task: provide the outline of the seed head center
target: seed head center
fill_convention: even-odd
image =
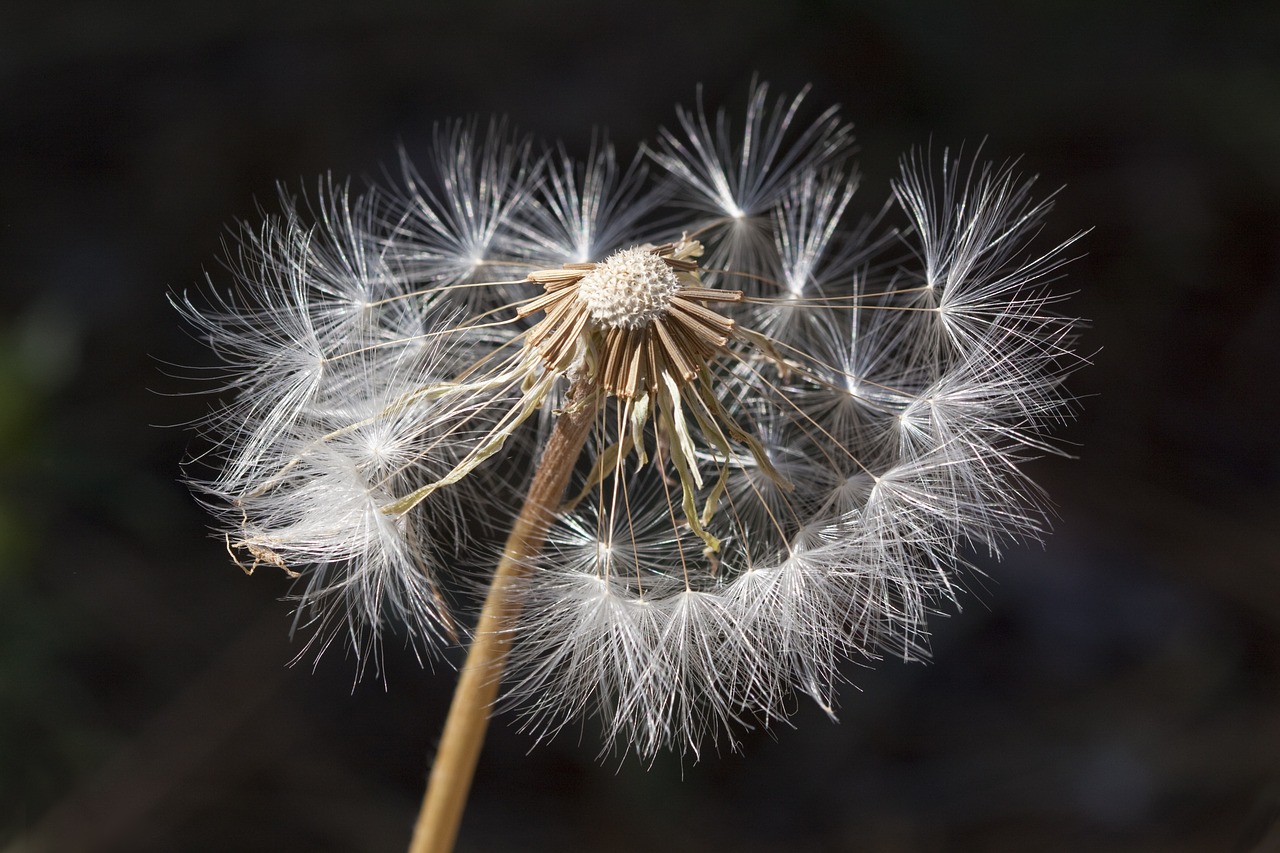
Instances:
[[[650,250],[642,247],[634,247],[614,252],[579,281],[578,295],[597,324],[611,328],[642,329],[666,313],[673,297],[682,287],[675,271]]]

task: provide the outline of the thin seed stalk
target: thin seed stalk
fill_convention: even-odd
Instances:
[[[448,853],[453,849],[512,638],[512,632],[522,604],[513,592],[544,545],[547,531],[595,419],[598,407],[597,391],[592,383],[581,380],[570,389],[568,409],[559,416],[545,447],[520,512],[512,528],[488,592],[471,645],[455,691],[408,853]]]

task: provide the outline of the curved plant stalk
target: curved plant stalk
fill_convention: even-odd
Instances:
[[[513,526],[492,581],[447,718],[409,850],[413,853],[447,853],[453,849],[512,637],[511,632],[520,609],[519,600],[512,593],[543,546],[548,528],[597,414],[600,396],[592,383],[580,381],[570,391],[570,406],[560,415],[546,445],[523,506]]]

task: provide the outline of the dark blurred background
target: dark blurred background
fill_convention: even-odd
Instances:
[[[209,405],[165,367],[213,363],[165,301],[214,270],[228,224],[273,208],[276,181],[311,184],[323,173],[378,180],[401,144],[420,153],[437,119],[493,112],[582,152],[598,124],[629,153],[705,84],[708,101],[740,111],[753,72],[788,92],[813,82],[815,105],[840,102],[859,129],[865,211],[882,203],[899,156],[915,144],[964,145],[998,161],[1018,155],[1046,192],[1063,185],[1045,240],[1093,227],[1070,270],[1071,312],[1093,320],[1083,340],[1095,363],[1074,379],[1083,414],[1063,434],[1080,458],[1041,460],[1032,468],[1059,508],[1054,534],[1044,547],[1015,548],[972,586],[961,615],[934,621],[934,664],[851,666],[838,726],[806,705],[790,727],[747,737],[745,755],[600,765],[595,742],[568,737],[538,748],[503,721],[492,729],[463,828],[460,850],[745,851],[1256,851],[1280,849],[1280,200],[1280,4],[824,2],[642,3],[623,13],[589,2],[225,2],[197,4],[8,0],[0,5],[0,851],[396,851],[405,847],[455,676],[421,669],[407,649],[388,647],[383,676],[353,685],[355,664],[340,651],[292,667],[286,579],[271,571],[244,578],[177,477],[193,434],[182,428]]]

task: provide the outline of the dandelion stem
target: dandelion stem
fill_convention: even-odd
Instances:
[[[531,559],[541,551],[551,519],[561,501],[570,476],[595,419],[599,399],[594,383],[581,379],[570,389],[568,405],[549,437],[522,508],[514,524],[497,567],[451,705],[408,853],[447,853],[453,849],[511,641],[514,623],[519,614],[520,602],[512,593],[515,584],[529,571]]]

